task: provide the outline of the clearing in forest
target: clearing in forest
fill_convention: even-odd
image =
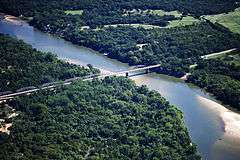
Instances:
[[[192,24],[197,23],[201,20],[199,20],[191,16],[187,16],[185,17],[181,18],[183,19],[170,21],[169,20],[169,24],[165,27],[168,28],[177,27],[181,26],[194,25]]]
[[[63,12],[67,13],[65,14],[78,15],[82,15],[83,14],[83,10],[67,10]]]
[[[228,28],[233,32],[238,33],[240,34],[240,8],[235,9],[233,12],[226,13],[215,15],[210,15],[204,17],[214,23],[218,23]]]
[[[168,15],[172,15],[176,17],[181,17],[182,15],[183,14],[178,11],[171,11],[167,12],[169,11],[159,10],[146,10],[143,12],[148,12],[148,13],[157,15],[161,16]]]

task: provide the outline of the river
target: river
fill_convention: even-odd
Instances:
[[[220,113],[211,108],[215,100],[210,96],[198,88],[187,84],[177,78],[151,73],[152,74],[138,76],[131,78],[139,85],[146,85],[151,89],[158,91],[163,96],[172,104],[176,105],[184,114],[184,120],[193,141],[198,147],[198,149],[203,159],[220,159],[229,160],[240,159],[240,153],[238,148],[233,149],[229,149],[229,147],[223,145],[225,141],[224,137],[224,127],[222,119],[220,117]],[[130,68],[128,65],[115,60],[110,59],[99,53],[87,48],[74,45],[64,40],[39,31],[30,26],[26,23],[21,21],[12,21],[0,20],[0,33],[8,34],[24,41],[39,50],[56,54],[59,58],[77,64],[82,65],[91,64],[95,67],[101,69],[102,71],[109,72],[122,71]],[[233,146],[238,144],[232,143]],[[212,102],[210,104],[206,101]]]

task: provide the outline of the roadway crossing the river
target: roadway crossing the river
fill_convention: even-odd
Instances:
[[[18,96],[30,94],[36,92],[40,90],[50,90],[62,85],[68,85],[75,81],[80,80],[80,79],[84,81],[89,81],[98,78],[98,79],[102,79],[106,77],[113,76],[128,76],[129,74],[130,73],[135,72],[142,71],[146,70],[147,72],[144,72],[147,74],[148,72],[148,70],[160,67],[162,65],[158,64],[157,65],[153,65],[139,68],[132,69],[130,70],[117,72],[113,72],[108,74],[92,75],[92,76],[88,78],[78,77],[73,78],[65,80],[63,83],[58,83],[54,82],[47,86],[46,87],[43,83],[42,87],[32,89],[21,91],[0,96],[0,102],[6,100],[13,99],[13,98]],[[130,75],[133,76],[135,75]]]

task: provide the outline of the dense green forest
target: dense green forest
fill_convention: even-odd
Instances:
[[[38,51],[25,43],[23,41],[19,40],[0,34],[0,58],[1,56],[0,63],[0,92],[7,91],[12,91],[24,87],[32,86],[36,86],[42,84],[60,80],[63,80],[77,76],[85,76],[91,74],[97,73],[99,71],[91,67],[89,68],[85,67],[81,67],[61,61],[56,56],[51,53],[45,53]]]
[[[155,29],[147,30],[142,28],[124,27],[112,27],[101,30],[93,31],[95,30],[88,30],[84,31],[74,30],[71,32],[66,31],[65,38],[76,44],[86,46],[103,53],[108,53],[108,57],[117,59],[123,62],[129,63],[130,65],[143,64],[149,65],[154,64],[162,64],[162,67],[175,71],[182,72],[187,72],[190,64],[194,64],[200,56],[209,53],[217,52],[231,48],[237,47],[240,41],[238,36],[233,35],[229,32],[225,32],[216,29],[207,23],[200,23],[195,25],[165,29]],[[138,44],[144,44],[143,48],[139,50]],[[226,38],[229,41],[225,41]]]
[[[208,60],[203,60],[199,62],[197,67],[196,67],[192,73],[193,74],[188,77],[188,82],[191,82],[205,89],[216,96],[216,98],[222,101],[226,104],[230,105],[235,108],[239,110],[240,110],[240,65],[238,65],[234,63],[229,63],[229,61],[226,61],[222,59],[210,59]]]
[[[193,64],[198,61],[199,57],[206,54],[225,50],[239,46],[240,40],[239,36],[233,34],[223,27],[213,25],[207,22],[203,22],[192,25],[182,27],[170,28],[163,28],[161,29],[157,28],[149,30],[142,28],[137,28],[126,26],[111,27],[95,30],[90,29],[84,30],[80,30],[79,27],[67,27],[60,32],[58,26],[63,23],[56,24],[58,20],[54,20],[53,23],[48,25],[52,26],[56,26],[51,29],[51,33],[55,33],[76,44],[88,47],[103,53],[107,53],[108,57],[120,60],[120,61],[128,63],[131,65],[143,64],[147,65],[156,64],[162,64],[162,69],[160,72],[180,77],[185,73],[189,71],[189,65]],[[47,25],[46,16],[37,19],[40,21],[34,20],[34,25],[42,29],[40,30],[48,31]],[[139,44],[145,45],[140,49],[137,45]]]
[[[210,0],[212,1],[206,0],[196,0],[192,1],[180,0],[117,0],[119,1],[113,0],[40,0],[42,1],[36,0],[10,0],[12,1],[6,0],[0,0],[0,11],[4,11],[15,15],[19,15],[23,14],[29,16],[33,16],[37,12],[41,12],[43,11],[56,9],[63,10],[75,10],[79,9],[86,10],[98,10],[98,14],[101,11],[120,11],[124,9],[161,9],[169,11],[178,10],[184,13],[188,14],[193,14],[197,16],[201,15],[222,13],[224,12],[228,12],[235,9],[239,5],[238,0]]]
[[[16,109],[21,114],[13,119],[13,125],[11,129],[10,135],[4,134],[0,134],[0,156],[2,160],[17,159],[98,159],[160,159],[164,160],[175,159],[190,160],[201,159],[196,153],[196,147],[192,143],[183,122],[183,115],[176,107],[171,105],[155,91],[149,91],[145,86],[137,87],[134,82],[123,77],[113,77],[102,80],[97,80],[85,82],[80,81],[63,88],[59,88],[54,94],[47,92],[43,92],[25,97],[19,98],[10,102],[9,105]]]
[[[30,24],[42,31],[58,35],[76,44],[86,46],[103,53],[107,53],[109,58],[114,58],[131,65],[142,64],[148,65],[151,64],[160,64],[163,66],[156,72],[172,75],[179,77],[183,76],[186,72],[190,72],[189,66],[193,64],[200,63],[197,69],[193,71],[190,81],[202,87],[206,87],[208,90],[226,103],[235,106],[239,106],[239,101],[238,96],[230,97],[237,94],[235,90],[238,86],[239,79],[228,74],[233,74],[236,76],[235,72],[239,72],[239,69],[233,73],[230,69],[227,75],[221,68],[230,68],[215,61],[207,61],[206,67],[203,67],[200,56],[233,48],[240,48],[240,36],[231,32],[226,28],[216,23],[215,24],[199,16],[224,13],[235,10],[239,5],[238,1],[234,0],[224,1],[226,0],[217,0],[213,1],[205,0],[196,0],[192,1],[178,0],[101,0],[100,1],[94,0],[72,0],[68,1],[64,0],[47,0],[39,1],[35,0],[31,1],[25,0],[14,1],[2,0],[0,3],[0,11],[18,16],[31,17]],[[188,15],[199,19],[199,22],[193,23],[193,25],[170,28],[163,28],[173,20],[180,20]],[[151,12],[145,12],[142,14],[144,10],[159,10],[172,11],[176,10],[182,13],[179,18],[172,15],[163,15],[151,14]],[[116,24],[134,24],[139,23],[139,28],[129,26],[107,27],[103,25]],[[160,28],[144,29],[140,24],[152,24]],[[79,10],[81,14],[67,14],[66,11]],[[208,68],[211,65],[215,67],[215,71]],[[133,9],[138,10],[138,14],[134,14]],[[224,91],[228,88],[228,91]]]
[[[240,104],[240,96],[239,65],[220,59],[201,60],[200,56],[233,48],[239,48],[240,36],[231,32],[222,26],[201,18],[201,16],[229,12],[240,6],[237,0],[197,0],[191,1],[179,0],[33,0],[0,0],[0,12],[6,13],[28,19],[30,24],[42,31],[57,35],[76,44],[85,46],[106,54],[110,57],[132,65],[143,64],[147,65],[156,64],[163,65],[156,72],[172,75],[179,77],[190,71],[191,73],[187,80],[213,93],[220,100],[238,109]],[[19,115],[15,118],[7,119],[7,122],[14,122],[9,135],[5,133],[0,133],[0,159],[135,159],[161,159],[165,160],[172,159],[200,159],[184,125],[182,113],[157,93],[149,90],[144,86],[138,87],[130,80],[123,78],[109,77],[102,80],[96,80],[89,82],[78,81],[67,87],[58,88],[53,92],[40,91],[39,93],[16,99],[0,106],[9,105],[18,111]],[[0,91],[13,90],[28,86],[35,86],[54,81],[80,76],[84,76],[99,72],[91,67],[85,68],[63,62],[51,53],[43,53],[22,42],[0,34],[0,87]],[[192,16],[200,20],[192,25],[167,28],[170,21],[182,19],[187,16]],[[145,10],[160,10],[181,12],[181,16],[151,14],[150,12],[140,13]],[[113,24],[139,24],[139,27],[123,26],[112,27],[106,26]],[[140,26],[145,24],[157,26],[157,28],[146,29]],[[139,14],[125,14],[127,10],[129,13],[134,9],[140,10]],[[80,10],[82,14],[66,14],[70,11]],[[198,64],[194,70],[188,69],[191,64]]]
[[[225,28],[203,20],[196,24],[184,27],[147,29],[141,28],[134,28],[129,26],[121,27],[104,27],[104,25],[115,24],[152,24],[158,26],[166,26],[171,20],[181,19],[188,14],[198,17],[204,14],[210,14],[226,12],[233,10],[239,5],[233,0],[227,2],[222,0],[214,1],[201,0],[191,1],[186,1],[166,0],[162,1],[156,0],[148,0],[140,1],[134,0],[104,1],[106,0],[99,1],[93,0],[89,1],[77,0],[66,1],[62,0],[56,1],[31,1],[21,0],[19,1],[14,1],[13,5],[8,4],[11,1],[1,1],[0,10],[16,15],[30,16],[34,18],[29,23],[42,31],[58,35],[76,44],[92,48],[103,53],[107,53],[108,57],[117,59],[123,62],[129,63],[130,65],[143,64],[147,65],[152,64],[162,64],[162,68],[159,72],[172,75],[179,77],[189,71],[188,66],[198,61],[199,56],[228,49],[239,47],[240,38],[239,35],[235,35]],[[122,14],[133,9],[143,10],[150,9],[152,10],[161,9],[168,11],[177,10],[181,12],[183,16],[177,17],[173,15],[164,15],[162,16],[146,12],[143,14]],[[81,14],[66,14],[65,10],[82,10]],[[137,45],[144,45],[141,49]],[[82,29],[87,26],[91,29]]]
[[[183,115],[176,107],[171,105],[155,91],[149,91],[145,86],[137,87],[134,82],[125,78],[108,77],[103,80],[96,80],[87,82],[79,81],[66,87],[61,87],[52,92],[46,91],[40,91],[34,94],[17,98],[4,104],[0,103],[0,108],[4,109],[1,113],[1,118],[5,119],[5,123],[11,123],[14,125],[10,129],[10,134],[4,133],[0,133],[0,159],[64,159],[187,159],[200,159],[195,146],[192,142],[183,121]],[[55,79],[63,79],[75,76],[86,75],[97,71],[94,69],[85,69],[60,61],[50,53],[44,53],[37,51],[22,41],[4,35],[0,35],[1,67],[1,83],[5,83],[5,80],[16,85],[9,85],[9,88],[18,88],[22,85],[31,84],[40,84],[46,76],[48,81]],[[8,118],[8,112],[13,112],[9,106],[17,112],[18,116],[13,118]]]

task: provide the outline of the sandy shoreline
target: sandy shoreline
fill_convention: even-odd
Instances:
[[[86,67],[87,66],[82,65],[82,63],[80,61],[72,59],[62,59],[65,61],[71,64],[73,64]],[[107,74],[113,74],[114,72],[100,68],[96,68],[100,70],[101,74],[104,74],[102,75]]]
[[[199,96],[197,98],[200,103],[204,106],[207,107],[216,113],[222,121],[223,125],[224,134],[221,138],[220,136],[219,139],[214,145],[216,149],[215,153],[212,154],[214,154],[219,153],[220,155],[222,150],[224,150],[225,151],[227,147],[229,151],[233,152],[235,151],[240,153],[240,114],[235,113],[232,111],[226,108],[222,105],[215,102],[206,98]],[[23,22],[16,17],[8,15],[3,16],[5,20],[15,24],[17,25],[21,25],[22,23]],[[103,74],[109,74],[114,72],[112,72],[104,69],[98,68],[101,72]],[[70,63],[80,65],[80,61],[74,60],[66,60]],[[186,75],[180,78],[184,80],[188,77]],[[6,126],[6,129],[10,127],[11,126]],[[215,157],[214,159],[219,159]],[[231,153],[234,154],[236,153]]]
[[[207,107],[215,112],[223,122],[223,130],[224,134],[217,140],[213,146],[212,157],[211,159],[223,160],[224,159],[240,159],[240,114],[234,112],[228,109],[222,105],[215,102],[206,98],[199,96],[197,98],[200,103],[204,105],[203,106]],[[223,157],[220,153],[227,153],[227,157]]]
[[[212,110],[216,111],[221,119],[224,123],[224,130],[225,134],[232,135],[230,136],[239,137],[240,139],[240,115],[228,109],[222,105],[218,103],[203,97],[199,96],[197,98],[203,105],[208,107]]]
[[[180,79],[186,81],[189,75],[192,75],[190,73],[186,73],[184,76],[180,77]]]
[[[3,13],[0,14],[1,16],[1,18],[8,22],[10,22],[16,25],[23,25],[21,24],[25,21],[23,21],[17,17],[11,15],[7,15]]]

